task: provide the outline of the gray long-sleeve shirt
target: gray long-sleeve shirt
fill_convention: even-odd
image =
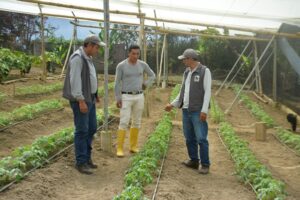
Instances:
[[[74,98],[78,100],[84,100],[84,97],[82,91],[81,72],[83,67],[82,60],[80,56],[74,56],[70,61],[70,79],[71,89],[71,93]],[[83,47],[81,47],[73,54],[76,54],[83,55],[86,60],[87,60],[89,68],[90,73],[91,93],[95,94],[97,90],[97,80],[96,71],[91,57],[87,56],[83,49]]]
[[[121,92],[132,92],[141,91],[142,89],[142,84],[146,85],[147,87],[152,84],[155,79],[155,75],[153,71],[151,69],[148,64],[140,60],[139,60],[134,64],[129,63],[127,58],[125,60],[119,63],[116,69],[115,84],[115,96],[117,101],[121,101]],[[145,82],[143,77],[144,73],[144,72],[148,75],[148,78]]]

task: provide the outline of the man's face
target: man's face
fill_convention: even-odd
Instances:
[[[190,58],[186,58],[182,59],[182,61],[186,67],[190,67],[191,65],[192,59]]]
[[[99,51],[100,46],[96,44],[88,44],[87,49],[88,56],[96,56]]]
[[[128,55],[129,59],[132,63],[135,63],[138,59],[140,55],[140,49],[131,49],[131,50]]]

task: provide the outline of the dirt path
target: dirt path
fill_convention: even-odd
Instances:
[[[275,108],[272,106],[268,104],[264,103],[256,98],[252,93],[249,93],[249,97],[258,104],[274,119],[276,124],[281,126],[287,129],[290,129],[291,131],[291,126],[288,122],[286,118],[286,116],[287,114],[279,109]],[[298,130],[297,134],[300,134],[300,131]]]
[[[210,153],[211,164],[210,174],[204,175],[199,174],[197,170],[189,169],[182,165],[181,162],[188,159],[186,147],[182,130],[181,115],[179,110],[176,125],[173,129],[168,153],[166,159],[156,198],[158,200],[181,200],[185,199],[192,200],[198,200],[202,199],[209,200],[214,200],[218,199],[227,200],[248,200],[255,199],[255,195],[253,191],[238,180],[237,176],[234,173],[234,165],[226,149],[222,144],[215,131],[216,126],[209,122],[209,131]],[[147,197],[151,199],[152,197],[155,185],[147,186]]]
[[[93,160],[99,167],[93,175],[89,176],[78,173],[74,168],[74,158],[73,149],[61,156],[58,160],[42,169],[36,171],[18,184],[14,185],[8,190],[4,192],[0,195],[0,199],[10,199],[19,200],[24,199],[38,200],[61,199],[84,199],[88,200],[97,199],[106,200],[111,199],[123,190],[123,180],[124,174],[128,167],[129,161],[131,154],[129,154],[128,133],[125,142],[125,152],[126,154],[124,158],[117,158],[116,156],[108,154],[100,150],[100,137],[96,138],[94,143]],[[149,134],[153,131],[162,115],[163,109],[170,94],[171,89],[157,89],[151,93],[150,100],[150,111],[151,115],[150,118],[144,118],[139,141],[140,146],[145,142]],[[117,128],[118,124],[113,124],[113,130]]]
[[[259,142],[255,140],[254,133],[254,124],[257,120],[253,117],[249,111],[243,104],[239,103],[234,106],[231,111],[229,115],[226,116],[227,121],[228,121],[234,126],[237,131],[237,134],[243,139],[249,142],[249,146],[259,160],[270,170],[274,177],[281,180],[286,183],[286,189],[288,193],[287,199],[291,199],[295,200],[300,198],[300,186],[299,182],[300,178],[300,158],[290,151],[273,137],[272,133],[275,133],[274,129],[267,129],[267,142]],[[232,101],[234,97],[233,91],[229,90],[223,90],[217,100],[222,109],[225,110],[229,105]],[[275,114],[275,108],[269,108],[265,110],[273,117],[279,116]],[[268,107],[265,104],[264,107]]]
[[[20,146],[31,144],[35,139],[41,136],[52,134],[59,130],[73,126],[73,115],[69,105],[65,105],[63,110],[56,111],[45,114],[42,114],[31,120],[25,121],[19,124],[12,126],[5,130],[0,132],[0,159],[11,154],[13,150]],[[8,101],[12,101],[15,106],[19,102],[38,102],[47,99],[62,99],[61,94],[61,90],[54,93],[47,95],[37,95],[35,98],[26,96],[24,97],[14,98]],[[111,91],[109,94],[109,102],[114,103],[114,95]],[[103,106],[103,101],[100,97],[100,104],[97,104],[97,109],[102,108]],[[5,106],[3,101],[0,105]]]

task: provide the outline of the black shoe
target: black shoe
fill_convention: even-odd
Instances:
[[[199,165],[199,162],[197,161],[188,160],[181,163],[183,164],[187,167],[194,169],[198,169]]]
[[[81,173],[84,174],[88,174],[89,175],[94,173],[90,170],[90,169],[87,164],[78,164],[80,165],[76,165],[76,169]]]
[[[89,160],[87,163],[88,167],[92,169],[95,169],[99,167],[95,164],[94,164],[92,160]]]
[[[201,166],[201,168],[199,168],[199,173],[202,174],[208,174],[209,172],[209,166]]]

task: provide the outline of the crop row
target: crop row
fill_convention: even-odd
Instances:
[[[147,141],[139,153],[132,157],[130,166],[125,176],[124,180],[125,184],[124,189],[121,194],[113,198],[116,200],[139,200],[143,198],[143,187],[153,181],[153,176],[154,176],[160,160],[168,149],[168,144],[170,135],[172,130],[172,126],[171,119],[175,112],[175,109],[170,113],[165,113],[156,128]],[[173,90],[171,95],[171,99],[175,98],[178,93],[180,89],[180,85],[177,85]]]
[[[273,178],[271,172],[262,164],[258,161],[252,151],[248,148],[248,143],[238,137],[235,132],[233,128],[229,123],[225,121],[225,118],[221,118],[221,119],[217,116],[224,116],[223,112],[214,101],[213,107],[215,108],[210,111],[213,119],[216,115],[217,117],[213,120],[219,123],[219,130],[220,134],[224,141],[233,159],[235,164],[235,168],[237,173],[245,183],[250,183],[253,187],[256,194],[257,199],[264,200],[269,200],[278,199],[276,200],[284,199],[286,194],[285,189],[284,183],[280,181]]]
[[[242,93],[240,97],[243,102],[255,117],[263,122],[265,122],[269,127],[273,127],[275,126],[275,122],[273,118],[263,110],[263,108],[249,98],[246,94]],[[285,144],[299,153],[300,153],[300,136],[295,134],[290,131],[286,130],[280,126],[276,126],[275,128],[276,130],[276,134],[278,139]],[[234,91],[237,92],[239,88],[240,87],[236,85],[235,87],[234,85]]]
[[[40,114],[50,111],[58,109],[63,108],[63,103],[59,100],[54,100],[44,100],[37,103],[23,106],[19,108],[14,109],[12,112],[1,112],[0,115],[0,127],[2,126],[6,126],[22,120],[31,119],[35,117]]]
[[[30,145],[19,147],[13,151],[12,155],[4,158],[0,160],[0,187],[12,181],[17,180],[21,180],[24,176],[27,171],[33,168],[42,166],[46,162],[49,157],[53,155],[68,144],[72,143],[74,138],[73,134],[74,128],[70,126],[69,128],[65,128],[53,134],[41,137],[37,139]],[[102,110],[97,110],[97,116],[98,124],[103,123],[104,117]],[[109,108],[109,116],[113,112],[113,108]]]

